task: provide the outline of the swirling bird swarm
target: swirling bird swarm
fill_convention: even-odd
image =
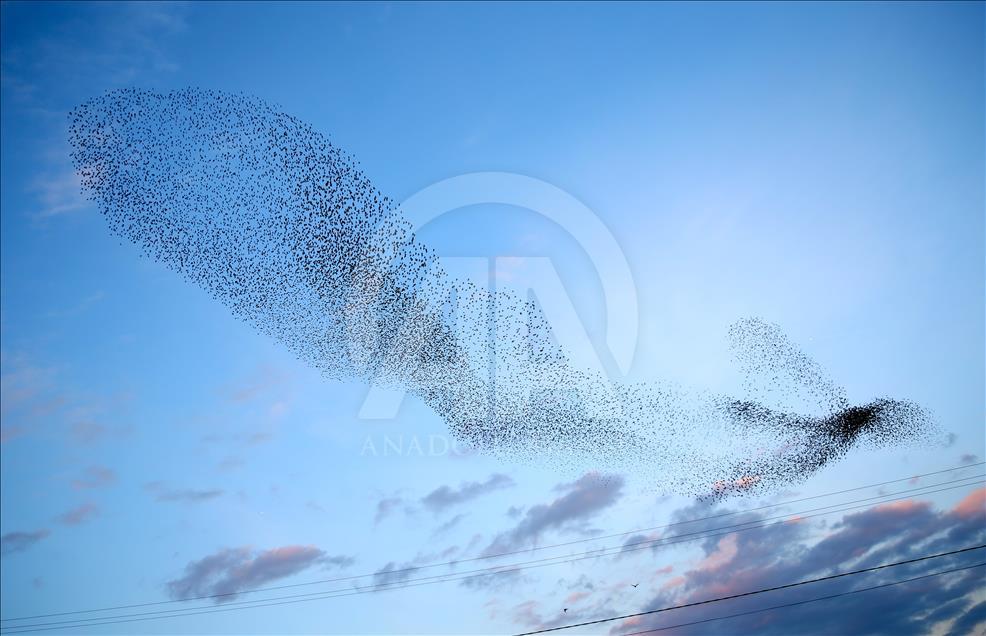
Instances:
[[[851,407],[840,389],[773,325],[754,319],[737,322],[730,333],[736,356],[750,378],[764,376],[768,388],[795,388],[814,402],[816,414],[804,415],[772,409],[757,401],[681,389],[670,383],[619,384],[570,363],[536,304],[506,291],[490,291],[446,275],[434,250],[419,242],[396,204],[377,190],[353,158],[303,122],[254,98],[194,88],[163,94],[125,88],[80,105],[70,116],[71,155],[87,195],[98,204],[111,229],[207,292],[261,332],[277,340],[328,377],[371,380],[404,387],[440,415],[460,443],[506,458],[553,463],[556,467],[610,469],[641,473],[663,491],[715,496],[754,491],[802,479],[862,442],[876,447],[920,439],[931,427],[922,409],[905,401],[882,399]]]

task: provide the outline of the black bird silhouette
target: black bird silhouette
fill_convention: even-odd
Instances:
[[[632,587],[635,588],[639,586],[639,583],[635,584],[632,584]]]

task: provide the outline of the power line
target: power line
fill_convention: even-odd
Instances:
[[[598,624],[661,613],[674,610],[688,608],[770,592],[797,587],[814,583],[867,573],[898,566],[910,564],[986,548],[986,544],[979,545],[910,559],[811,579],[725,596],[655,609],[629,614],[551,628],[520,633],[515,636],[529,636]]]
[[[971,479],[976,481],[919,493],[925,495],[983,483],[981,478],[975,476],[893,493],[900,496],[888,499],[889,494],[845,502],[817,508],[708,529],[701,531],[600,548],[580,556],[569,554],[453,573],[446,573],[386,583],[374,584],[372,589],[349,591],[346,588],[226,603],[226,609],[250,609],[254,604],[292,599],[317,600],[440,583],[513,572],[627,553],[649,548],[654,549],[702,539],[710,538],[767,527],[771,521],[793,517],[804,519],[827,515],[868,506],[874,503],[887,503],[911,497],[915,491]],[[156,615],[160,618],[169,618],[161,614],[185,615],[176,613],[209,608],[211,606],[199,606],[128,614],[106,617],[83,618],[36,624],[32,626],[64,625],[104,619]],[[876,498],[884,501],[849,506],[861,501],[870,502]],[[839,508],[824,513],[806,514],[828,508]],[[27,627],[24,625],[13,625],[6,628]],[[269,603],[278,606],[284,603]]]
[[[732,516],[863,490],[985,465],[986,461],[973,463],[876,483],[794,499],[742,510],[726,512],[655,526],[630,530],[622,532],[504,552],[392,570],[386,573],[391,576],[420,571],[426,569],[491,559],[619,537]],[[182,603],[200,600],[221,599],[227,597],[330,583],[352,581],[376,576],[377,572],[373,572],[283,585],[262,587],[234,592],[112,606],[99,608],[30,615],[12,618],[0,618],[0,623],[63,616]],[[933,484],[920,488],[928,488],[944,484]]]
[[[564,555],[454,573],[447,573],[388,583],[377,584],[371,589],[349,591],[345,588],[308,593],[228,603],[226,608],[211,611],[229,611],[233,609],[249,609],[253,604],[290,599],[302,599],[298,602],[390,590],[498,574],[559,564],[612,555],[611,550],[619,550],[618,554],[644,549],[660,547],[767,527],[767,522],[793,516],[802,519],[818,517],[872,505],[868,503],[859,505],[847,506],[858,501],[884,500],[876,503],[886,503],[907,498],[916,491],[951,483],[976,478],[976,482],[966,483],[921,493],[925,495],[973,485],[983,480],[973,476],[960,479],[898,492],[892,495],[905,495],[888,499],[889,495],[866,498],[778,516],[765,518],[666,538],[660,538],[619,546],[601,548],[582,556]],[[182,608],[86,619],[81,618],[63,621],[34,624],[30,626],[51,625],[64,625],[104,619],[167,614],[177,616],[188,615],[173,613],[204,609],[200,607]],[[846,507],[822,513],[812,514],[807,513],[841,506]],[[8,625],[6,629],[23,628],[29,625]],[[258,607],[286,604],[282,602],[256,606]],[[167,618],[170,616],[157,616],[157,618]],[[230,607],[235,605],[248,607]]]
[[[915,581],[985,566],[986,562],[954,568],[901,580],[857,589],[834,594],[747,611],[716,617],[671,625],[628,633],[622,636],[637,636],[682,627],[729,619],[744,616],[831,599],[849,595],[898,585]]]
[[[629,548],[625,545],[602,548],[580,556],[564,555],[456,573],[448,573],[408,580],[377,584],[371,588],[351,590],[345,588],[308,593],[235,602],[221,608],[205,606],[76,619],[24,625],[10,625],[4,627],[3,634],[73,628],[190,616],[283,605],[399,589],[501,574],[626,553],[646,549],[650,549],[767,527],[769,521],[787,517],[806,519],[873,505],[868,503],[815,514],[808,514],[804,511],[665,538],[649,540]],[[983,481],[979,478],[977,482],[965,483],[923,493],[928,494],[974,485]],[[909,494],[889,499],[889,494],[856,501],[868,501],[874,499],[884,499],[883,503],[909,498]],[[851,501],[813,509],[820,510],[856,502]],[[911,490],[925,490],[931,486],[925,486]],[[974,477],[967,477],[956,481],[966,481]]]

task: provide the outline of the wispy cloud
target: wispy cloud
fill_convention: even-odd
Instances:
[[[64,308],[52,310],[46,313],[49,318],[66,318],[74,316],[84,312],[88,309],[106,298],[106,294],[101,291],[96,291],[82,298],[70,306]]]
[[[93,86],[109,87],[127,85],[138,77],[154,73],[170,73],[179,69],[169,47],[169,39],[185,31],[189,5],[179,2],[149,3],[117,3],[102,6],[94,5],[72,17],[50,22],[47,29],[32,39],[23,41],[5,51],[2,80],[20,107],[37,109],[50,108],[60,87]]]
[[[378,523],[390,515],[402,506],[404,502],[403,498],[396,496],[391,497],[386,497],[378,501],[374,519],[374,523]]]
[[[461,580],[460,586],[469,589],[476,591],[501,591],[516,588],[524,578],[523,570],[519,568],[509,568],[494,571],[496,572],[479,574],[467,577]]]
[[[2,373],[0,373],[0,392],[3,396],[1,409],[4,416],[17,411],[25,411],[27,415],[37,415],[37,410],[57,398],[59,404],[64,403],[65,399],[56,389],[54,381],[55,369],[34,364],[22,355],[12,355],[5,353],[0,358],[2,362]]]
[[[389,585],[406,581],[415,575],[427,565],[448,560],[458,553],[462,552],[458,546],[453,545],[439,550],[420,552],[411,560],[403,562],[391,561],[376,571],[373,576],[373,584],[375,588],[380,589]]]
[[[228,456],[219,462],[217,466],[218,469],[223,472],[229,472],[243,467],[246,463],[242,458],[235,456]]]
[[[89,521],[96,517],[99,513],[99,509],[95,504],[89,503],[85,503],[58,516],[56,520],[64,525],[72,526],[81,524]]]
[[[232,443],[247,446],[254,446],[267,443],[274,439],[274,434],[269,431],[255,431],[251,432],[238,433],[227,435],[216,433],[211,433],[202,437],[202,441],[206,443],[215,444]]]
[[[92,489],[109,486],[117,482],[117,474],[110,468],[98,465],[94,465],[86,469],[81,477],[72,481],[72,487],[77,490]]]
[[[15,425],[4,426],[0,426],[0,444],[4,444],[14,440],[25,435],[27,431],[23,427]]]
[[[85,446],[95,444],[110,440],[125,438],[134,432],[132,425],[112,422],[120,414],[117,408],[125,399],[114,398],[103,403],[90,403],[70,409],[66,413],[69,437],[74,444]]]
[[[414,561],[401,563],[389,562],[373,574],[373,584],[376,589],[380,589],[407,581],[419,570]]]
[[[437,536],[443,534],[459,524],[466,516],[464,513],[460,513],[441,524],[433,531],[433,536]]]
[[[514,528],[498,535],[484,551],[484,554],[492,554],[521,548],[535,543],[545,532],[567,529],[585,530],[584,523],[600,512],[616,503],[622,495],[624,479],[617,475],[601,475],[597,473],[587,473],[575,482],[558,486],[557,489],[564,494],[549,503],[536,505],[529,508]]]
[[[145,490],[153,494],[156,501],[163,502],[173,502],[196,503],[204,502],[218,498],[224,495],[225,491],[221,489],[176,489],[167,487],[163,482],[151,482],[145,485]]]
[[[283,374],[269,365],[262,365],[247,377],[226,386],[221,390],[221,394],[229,401],[235,403],[242,403],[249,402],[267,393],[284,382],[285,378]]]
[[[50,533],[46,528],[34,531],[16,531],[5,534],[0,538],[0,554],[5,556],[16,552],[20,552],[26,550],[35,544],[47,537]]]
[[[124,437],[132,431],[132,424],[119,422],[125,417],[129,399],[128,394],[102,395],[73,386],[62,377],[57,367],[40,365],[21,354],[12,355],[4,352],[0,356],[2,371],[0,375],[0,393],[2,397],[3,433],[4,443],[45,430],[78,445],[89,445],[111,438]]]
[[[223,549],[213,554],[187,564],[183,576],[168,583],[167,588],[171,598],[178,599],[207,596],[219,596],[214,601],[221,603],[233,600],[239,592],[263,586],[274,581],[298,574],[312,567],[339,568],[347,567],[355,561],[352,557],[341,555],[331,556],[315,546],[291,545],[262,551],[254,551],[247,547]]]
[[[70,165],[65,137],[65,94],[89,94],[94,86],[101,90],[126,86],[153,76],[168,76],[179,68],[173,45],[185,30],[185,21],[190,6],[183,3],[122,3],[78,5],[81,9],[53,17],[32,37],[24,37],[4,48],[4,54],[0,64],[0,79],[10,108],[41,121],[44,132],[36,141],[35,147],[41,151],[29,159],[44,166],[39,177],[25,189],[35,197],[35,207],[29,216],[42,221],[65,217],[86,207],[87,203],[80,193],[78,177]]]
[[[464,482],[457,488],[444,485],[434,490],[421,499],[421,504],[426,508],[437,514],[451,507],[456,506],[494,491],[514,486],[514,482],[509,476],[502,474],[493,474],[486,480],[482,482]]]
[[[47,219],[76,211],[87,206],[87,202],[81,192],[81,182],[79,176],[73,171],[52,174],[37,178],[29,189],[35,196],[39,206],[34,218],[41,219]]]
[[[90,444],[102,440],[108,433],[107,427],[96,421],[87,419],[74,422],[71,425],[71,434],[74,440],[80,444]]]

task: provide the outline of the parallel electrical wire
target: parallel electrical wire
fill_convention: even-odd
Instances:
[[[767,527],[773,521],[795,518],[802,520],[909,498],[915,494],[926,495],[984,483],[982,478],[968,477],[960,479],[879,496],[849,501],[822,507],[693,532],[600,548],[578,555],[568,554],[452,573],[446,573],[397,581],[372,584],[372,588],[351,592],[345,588],[243,601],[227,602],[224,607],[232,607],[272,601],[312,597],[316,600],[430,584],[456,581],[478,577],[509,573],[607,556],[616,556],[644,549],[653,549]],[[88,619],[76,619],[58,622],[41,623],[36,625],[52,625],[91,620],[174,613],[207,608],[211,606],[200,606]],[[968,481],[970,479],[977,480],[931,491],[926,488]],[[816,511],[837,508],[826,512]],[[919,489],[927,492],[916,493]],[[883,501],[872,502],[875,498]],[[900,496],[889,498],[891,494]]]
[[[920,493],[924,495],[975,485],[984,481],[978,475],[865,499],[845,502],[803,511],[664,538],[601,548],[579,556],[563,555],[455,573],[448,573],[413,579],[376,584],[368,588],[352,590],[346,588],[229,603],[224,607],[204,606],[96,617],[20,625],[7,625],[2,628],[2,634],[74,628],[198,615],[289,604],[392,590],[501,574],[607,556],[614,556],[645,549],[652,549],[766,527],[772,521],[788,517],[803,519],[827,515],[881,503],[886,503],[910,497],[916,491],[974,479],[978,480]],[[814,514],[805,513],[841,506],[845,507]],[[871,502],[851,506],[858,501]],[[872,502],[873,499],[884,499],[879,502]]]
[[[169,616],[159,616],[140,618],[133,618],[125,620],[107,620],[102,622],[44,627],[28,626],[21,626],[10,628],[2,633],[11,634],[37,632],[105,625],[156,620],[161,618],[184,617],[225,612],[237,610],[291,604],[325,598],[333,598],[337,596],[348,596],[354,593],[348,593],[316,598],[298,600],[236,608],[219,608],[205,611],[191,612]],[[953,554],[981,548],[986,546],[977,546],[937,555],[933,555],[903,562],[878,566],[875,569],[895,566],[928,559],[949,556]],[[799,582],[785,587],[789,587],[806,584],[808,582]],[[428,583],[419,583],[414,585],[402,586],[403,587],[414,587]],[[546,631],[553,631],[568,628],[562,627]],[[836,576],[847,576],[853,573],[844,573]],[[718,600],[727,600],[734,597],[726,597]],[[622,617],[617,617],[607,620],[616,620]],[[573,628],[582,624],[567,626]],[[822,577],[821,581],[832,577]],[[699,604],[713,601],[704,601]],[[666,609],[678,609],[676,607]]]
[[[622,636],[638,636],[676,628],[689,626],[744,616],[821,601],[873,590],[891,587],[915,581],[986,566],[986,561],[972,565],[954,568],[900,580],[819,597],[736,613],[722,616],[665,626],[623,634]]]
[[[515,636],[528,636],[605,623],[661,613],[681,609],[698,606],[792,588],[824,581],[837,579],[930,560],[986,548],[986,544],[981,544],[940,553],[839,573],[811,579],[719,597],[648,610],[646,611],[555,627],[520,633]]]
[[[459,564],[492,559],[620,537],[749,513],[822,498],[919,479],[940,474],[968,469],[984,465],[986,461],[973,463],[876,483],[789,500],[741,510],[731,511],[655,526],[630,530],[622,532],[504,552],[392,570],[386,573],[391,576],[444,566],[452,567]],[[200,600],[219,599],[227,597],[330,583],[336,583],[374,577],[378,573],[372,572],[291,584],[256,588],[221,594],[205,595],[161,601],[154,601],[90,609],[39,614],[10,618],[0,618],[2,623],[45,618],[174,604]],[[969,477],[933,484],[898,492],[903,493],[950,484],[973,478]],[[862,499],[843,503],[856,503]]]
[[[636,551],[643,549],[650,549],[766,527],[769,522],[791,517],[806,519],[904,499],[916,494],[926,495],[983,483],[980,476],[970,476],[964,478],[856,500],[724,526],[688,533],[596,549],[581,556],[563,555],[453,573],[447,573],[388,583],[373,584],[373,588],[349,592],[346,588],[340,589],[227,603],[226,607],[238,610],[232,606],[317,596],[314,600],[416,586],[519,571],[523,570]],[[120,617],[139,616],[189,611],[204,608],[200,606],[124,615]],[[51,625],[118,617],[96,617],[91,619],[75,619],[68,621],[44,623],[44,625]],[[951,484],[957,482],[969,482],[928,491],[929,488]],[[806,514],[829,508],[837,508],[823,513]],[[26,626],[10,625],[8,629]],[[870,502],[851,506],[860,502]]]

